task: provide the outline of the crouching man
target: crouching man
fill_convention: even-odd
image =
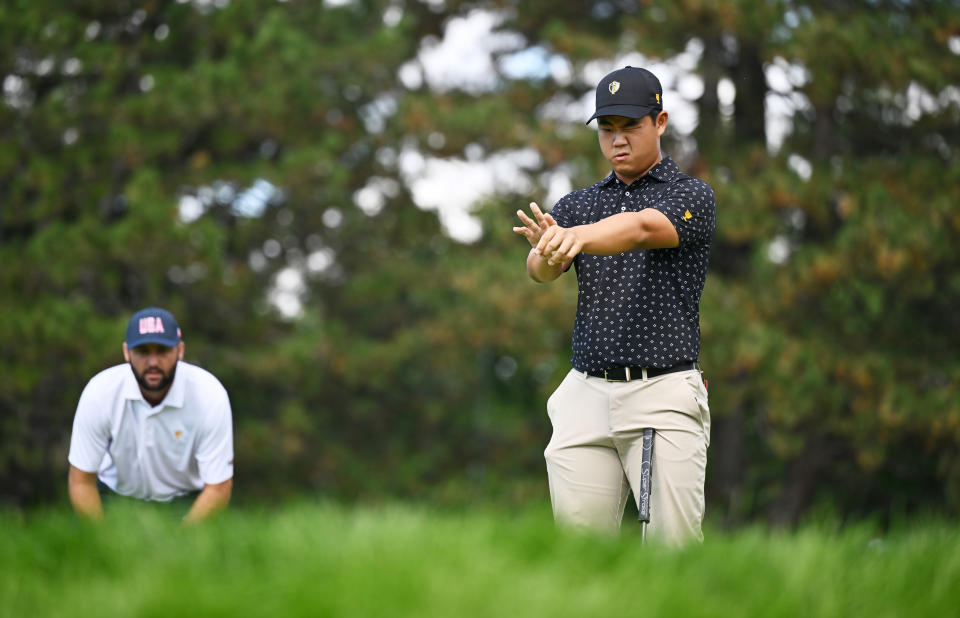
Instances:
[[[102,496],[117,495],[135,499],[168,503],[176,501],[193,500],[184,520],[195,523],[227,507],[232,492],[233,458],[232,414],[228,394],[216,377],[198,366],[183,362],[184,346],[175,316],[163,309],[147,307],[130,318],[122,348],[126,363],[106,369],[92,378],[82,392],[75,416],[68,459],[70,465],[68,481],[70,500],[78,516],[99,521],[103,516]]]

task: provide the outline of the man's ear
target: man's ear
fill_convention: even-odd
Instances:
[[[182,360],[184,355],[185,345],[183,341],[178,342],[178,360]]]
[[[130,360],[130,356],[128,347],[126,343],[127,342],[123,342],[122,347],[123,354],[125,361],[129,362]]]
[[[656,126],[658,137],[663,135],[667,126],[668,122],[668,112],[662,110],[658,115],[656,119]]]

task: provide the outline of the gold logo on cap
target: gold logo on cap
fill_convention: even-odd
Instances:
[[[614,94],[619,90],[620,86],[620,82],[616,81],[613,81],[609,84],[608,89],[612,95],[613,94]]]
[[[656,100],[657,104],[659,104],[661,103],[660,99],[660,95],[657,93],[655,93]]]

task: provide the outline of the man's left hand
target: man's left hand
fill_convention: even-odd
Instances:
[[[565,267],[578,254],[583,250],[583,243],[574,228],[565,228],[555,225],[548,228],[541,236],[539,242],[533,251],[546,259],[549,265],[563,264]]]
[[[226,508],[229,503],[232,491],[232,478],[221,483],[215,484],[205,484],[205,486],[194,502],[190,510],[184,518],[184,522],[189,523],[196,523],[207,519],[218,512]]]

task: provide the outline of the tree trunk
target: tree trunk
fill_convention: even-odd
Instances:
[[[741,40],[737,62],[731,69],[736,88],[736,97],[734,114],[735,128],[735,138],[738,144],[749,142],[757,142],[766,145],[764,108],[765,108],[766,83],[762,60],[758,46],[753,42]]]

